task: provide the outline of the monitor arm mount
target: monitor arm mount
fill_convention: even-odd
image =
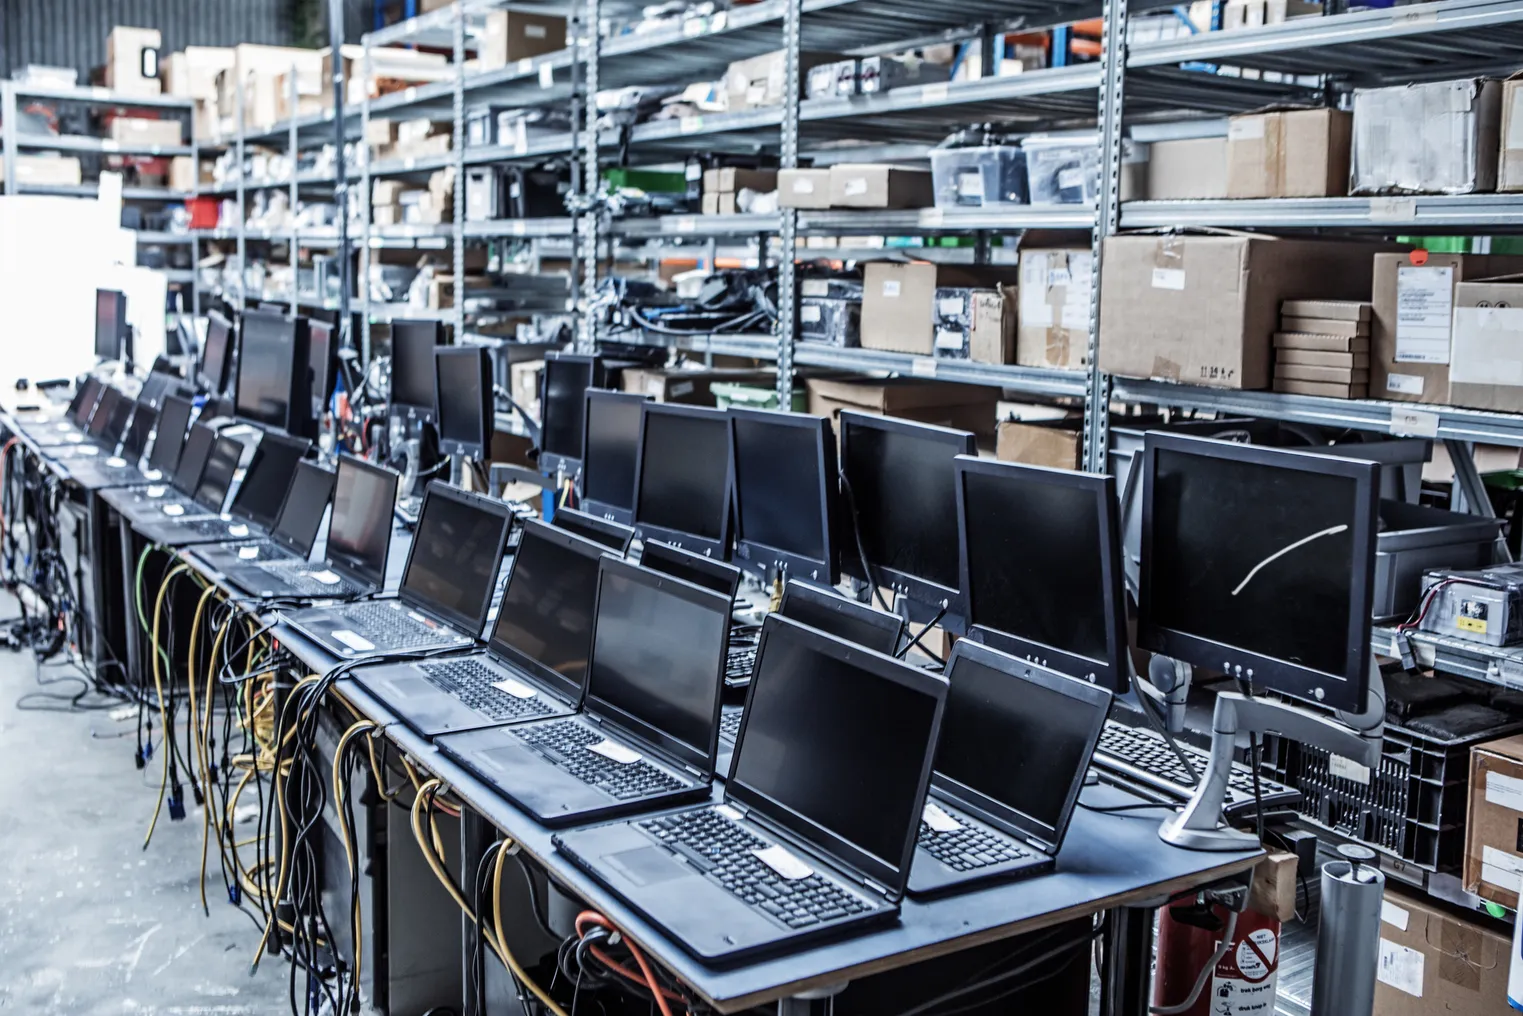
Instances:
[[[1331,718],[1288,703],[1253,698],[1236,692],[1218,692],[1213,716],[1211,749],[1207,770],[1184,809],[1163,822],[1158,833],[1165,842],[1187,849],[1207,851],[1255,850],[1261,845],[1255,835],[1228,827],[1221,816],[1238,732],[1273,733],[1343,755],[1371,769],[1378,768],[1382,752],[1385,700],[1383,680],[1377,663],[1371,658],[1369,691],[1364,711],[1357,713],[1338,712]]]
[[[1192,674],[1191,665],[1156,653],[1148,663],[1148,684],[1160,694],[1152,696],[1161,700],[1160,704],[1164,707],[1166,729],[1172,734],[1181,733],[1184,729],[1185,711]],[[1139,686],[1138,694],[1148,694],[1150,690]]]

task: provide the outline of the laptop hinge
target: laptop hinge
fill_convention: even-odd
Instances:
[[[889,898],[891,895],[890,890],[868,878],[862,876],[861,881],[868,889],[885,898]]]

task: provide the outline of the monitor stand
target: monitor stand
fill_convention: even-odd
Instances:
[[[1163,822],[1158,833],[1165,842],[1187,849],[1206,851],[1233,851],[1258,849],[1260,842],[1256,835],[1230,828],[1223,820],[1222,811],[1238,733],[1274,733],[1340,754],[1372,770],[1378,769],[1382,754],[1385,698],[1383,679],[1374,658],[1369,661],[1370,678],[1365,710],[1359,714],[1339,712],[1330,718],[1287,703],[1252,698],[1236,692],[1218,692],[1213,717],[1211,751],[1206,771],[1184,809]]]

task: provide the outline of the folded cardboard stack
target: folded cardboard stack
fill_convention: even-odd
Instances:
[[[1274,390],[1278,392],[1341,398],[1365,398],[1368,394],[1370,355],[1370,335],[1371,303],[1356,301],[1328,300],[1284,300],[1281,305],[1280,329],[1274,335]]]

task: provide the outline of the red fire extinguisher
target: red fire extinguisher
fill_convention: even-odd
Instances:
[[[1247,887],[1222,892],[1208,891],[1166,908],[1160,918],[1157,971],[1152,1012],[1161,1016],[1274,1016],[1281,927],[1280,920],[1246,907]]]

